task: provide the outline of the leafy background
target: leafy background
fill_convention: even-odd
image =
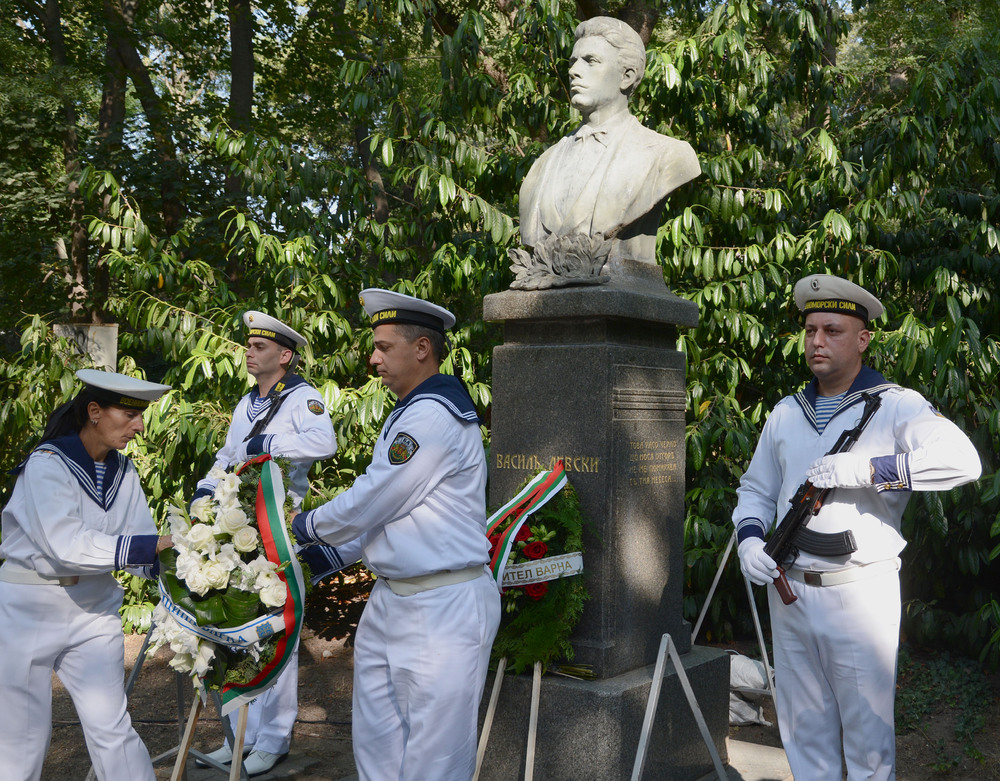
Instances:
[[[799,324],[789,305],[791,286],[805,272],[843,273],[872,289],[888,307],[876,328],[870,362],[893,380],[919,390],[973,438],[985,470],[977,486],[915,496],[905,517],[904,628],[911,638],[1000,661],[998,432],[998,233],[1000,150],[1000,10],[969,0],[870,0],[850,6],[829,0],[621,2],[431,2],[427,0],[234,0],[227,4],[0,0],[0,426],[5,470],[25,457],[51,409],[73,391],[72,371],[87,362],[51,331],[57,321],[119,324],[119,369],[175,386],[147,416],[147,435],[131,449],[157,518],[167,502],[189,496],[223,437],[232,407],[248,387],[239,324],[242,310],[258,307],[282,317],[311,341],[302,373],[322,391],[335,420],[341,450],[316,468],[314,503],[341,491],[362,468],[390,399],[365,368],[370,345],[356,296],[366,286],[389,286],[441,302],[459,316],[448,367],[467,382],[489,428],[491,350],[501,339],[498,326],[481,322],[481,298],[510,284],[506,250],[516,245],[517,189],[534,158],[579,121],[569,106],[566,63],[576,22],[600,13],[625,18],[648,43],[647,73],[632,106],[646,125],[694,145],[704,174],[671,196],[657,242],[665,280],[677,294],[699,303],[701,322],[678,342],[688,359],[686,616],[696,617],[729,536],[734,491],[770,406],[806,381]],[[714,641],[743,636],[751,629],[738,571],[731,565],[711,608],[705,634]],[[125,620],[141,628],[148,608],[148,593],[131,583]],[[336,606],[328,631],[344,632],[344,613]]]

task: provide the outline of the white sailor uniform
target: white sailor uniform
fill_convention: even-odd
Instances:
[[[256,387],[237,403],[224,444],[216,456],[215,467],[226,470],[262,453],[290,460],[288,481],[294,507],[298,509],[308,491],[308,473],[315,461],[333,456],[337,446],[333,425],[319,392],[298,375],[291,375],[280,393],[272,396],[261,397]],[[298,709],[298,645],[274,685],[250,703],[244,744],[258,750],[279,755],[288,753]],[[326,575],[358,561],[360,557],[360,542],[324,553],[327,564],[320,573],[316,559],[311,560],[315,583],[319,574]],[[281,404],[262,432],[245,442],[257,421],[267,415],[276,398],[282,398]],[[212,495],[217,481],[207,477],[199,481],[193,499]],[[235,728],[235,714],[229,719]]]
[[[978,478],[981,468],[978,455],[968,438],[952,423],[939,415],[920,394],[887,382],[878,372],[863,368],[824,430],[819,433],[815,423],[816,380],[800,393],[781,399],[768,418],[747,472],[742,477],[733,518],[740,540],[761,536],[787,511],[790,500],[805,477],[806,468],[830,450],[842,432],[857,425],[863,408],[862,391],[881,394],[882,404],[850,452],[871,459],[875,472],[875,485],[857,489],[835,488],[807,528],[824,534],[851,530],[858,546],[853,554],[826,558],[801,551],[788,574],[798,601],[784,606],[772,585],[768,591],[775,660],[777,710],[780,732],[793,775],[803,781],[841,778],[841,731],[849,781],[895,779],[894,691],[900,617],[899,554],[906,544],[899,526],[912,491],[946,490]]]
[[[485,458],[475,408],[458,379],[439,374],[424,381],[396,405],[379,435],[370,467],[350,488],[326,504],[296,518],[292,528],[300,543],[322,540],[336,545],[360,537],[364,562],[378,577],[358,627],[354,654],[353,735],[356,766],[361,780],[471,779],[475,766],[477,714],[485,680],[491,646],[500,618],[500,594],[487,569],[489,545],[485,535]]]
[[[10,501],[3,510],[0,580],[0,772],[5,781],[29,781],[40,778],[51,732],[51,673],[56,672],[74,702],[98,780],[105,781],[152,781],[155,776],[148,751],[131,725],[124,689],[124,641],[119,612],[123,591],[111,573],[124,568],[149,576],[156,560],[157,531],[132,462],[114,449],[107,454],[102,485],[98,487],[95,466],[76,433],[41,444],[21,466]]]
[[[252,456],[265,453],[292,461],[287,478],[295,508],[299,507],[308,491],[308,472],[315,461],[332,457],[338,447],[331,420],[319,392],[298,375],[292,375],[285,383],[284,389],[274,397],[270,396],[261,397],[257,387],[241,398],[234,411],[223,447],[217,453],[215,467],[226,470],[245,461]],[[282,398],[281,405],[262,432],[249,441],[245,441],[257,421],[267,415],[275,398]],[[206,477],[198,482],[194,498],[211,495],[214,491],[216,480]]]

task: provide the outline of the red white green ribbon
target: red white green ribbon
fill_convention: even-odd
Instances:
[[[278,638],[274,658],[252,680],[244,684],[226,684],[221,690],[222,716],[234,711],[241,705],[248,703],[272,685],[285,667],[295,649],[301,629],[305,598],[305,584],[302,571],[286,526],[283,511],[285,495],[280,469],[266,453],[249,461],[263,465],[256,500],[256,510],[258,527],[268,560],[282,568],[277,575],[286,583],[287,596],[282,614],[285,632]]]
[[[559,492],[567,483],[563,461],[559,460],[554,469],[540,472],[514,497],[494,513],[487,522],[487,536],[491,536],[508,518],[513,518],[512,524],[502,533],[489,567],[498,584],[503,582],[504,571],[518,532],[529,516],[540,508]]]

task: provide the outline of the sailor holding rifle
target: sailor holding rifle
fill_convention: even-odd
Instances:
[[[809,536],[797,538],[798,556],[786,572],[798,600],[783,605],[774,587],[767,588],[774,650],[778,727],[796,781],[840,781],[842,750],[850,781],[895,779],[894,693],[900,617],[899,555],[905,544],[899,524],[912,491],[945,491],[977,479],[981,471],[979,455],[963,431],[942,416],[920,394],[891,383],[862,362],[871,338],[867,323],[883,313],[883,305],[867,291],[844,278],[812,274],[794,286],[795,301],[805,318],[805,356],[814,378],[802,391],[781,400],[769,416],[747,471],[741,479],[733,521],[737,529],[741,570],[754,584],[769,585],[779,576],[778,565],[764,550],[766,533],[806,479],[819,489],[834,488],[808,526]],[[865,405],[863,394],[879,396],[882,403],[851,450],[824,456],[845,430],[856,427]]]

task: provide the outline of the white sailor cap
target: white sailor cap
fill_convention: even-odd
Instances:
[[[247,337],[257,337],[271,340],[282,346],[294,351],[307,343],[305,337],[275,318],[259,311],[251,310],[244,313],[243,322],[247,329]]]
[[[362,291],[360,295],[360,302],[371,319],[372,328],[380,324],[395,323],[420,325],[442,333],[454,326],[456,320],[453,314],[442,307],[412,296],[384,289],[370,288]]]
[[[108,371],[91,369],[84,369],[76,372],[76,376],[84,383],[87,388],[99,401],[128,408],[144,409],[170,389],[170,385],[159,384]]]
[[[794,287],[794,297],[797,307],[806,315],[815,312],[826,311],[858,317],[865,323],[882,315],[884,308],[880,301],[865,289],[845,279],[833,275],[815,274],[800,279]]]

